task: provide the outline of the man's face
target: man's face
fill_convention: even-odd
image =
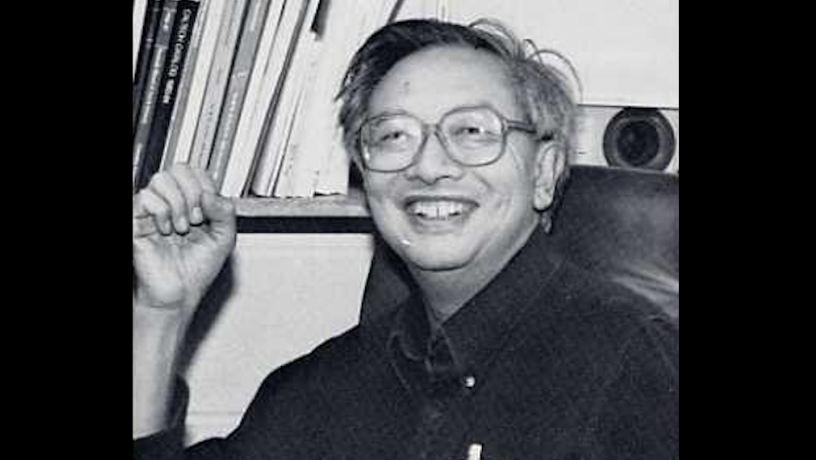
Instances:
[[[481,166],[464,166],[451,159],[438,137],[430,135],[412,167],[396,172],[364,171],[365,188],[372,216],[381,234],[412,270],[433,271],[460,270],[498,270],[522,245],[540,220],[533,201],[538,143],[532,135],[510,130],[504,155],[495,162]],[[395,65],[374,90],[369,105],[369,117],[400,111],[412,114],[426,123],[436,123],[453,108],[489,105],[510,120],[524,120],[524,115],[517,103],[502,65],[496,58],[483,52],[457,47],[437,47],[413,54]]]

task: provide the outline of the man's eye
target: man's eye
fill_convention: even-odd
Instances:
[[[483,126],[475,125],[463,125],[454,129],[452,133],[453,137],[462,141],[491,142],[501,137],[500,133],[495,133]]]
[[[408,132],[404,130],[384,130],[373,133],[372,140],[371,146],[383,150],[399,151],[407,149],[411,147],[414,141],[413,136]]]
[[[375,142],[379,144],[386,143],[397,143],[403,141],[407,139],[407,134],[403,131],[386,131],[378,134],[375,138]]]
[[[397,140],[405,137],[405,133],[401,131],[391,131],[393,132],[388,132],[383,134],[382,136],[382,140]]]
[[[460,134],[464,135],[477,136],[486,134],[486,130],[482,127],[478,126],[464,126],[460,128]]]

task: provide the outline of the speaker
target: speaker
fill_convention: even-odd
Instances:
[[[630,169],[641,169],[676,173],[679,172],[679,110],[641,107],[584,106],[578,133],[577,149],[572,159],[574,164],[588,164]]]

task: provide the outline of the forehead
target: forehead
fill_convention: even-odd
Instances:
[[[415,53],[399,61],[385,76],[375,88],[369,102],[369,114],[373,116],[394,111],[407,111],[427,120],[436,120],[452,108],[465,106],[490,105],[506,116],[512,118],[521,116],[505,66],[497,57],[486,52],[464,47],[450,45],[426,49]]]

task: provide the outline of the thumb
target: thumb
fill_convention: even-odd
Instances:
[[[212,228],[217,231],[230,231],[234,230],[236,224],[235,205],[231,199],[219,196],[212,192],[208,191],[204,191],[201,200],[201,206],[205,219],[209,220]]]

